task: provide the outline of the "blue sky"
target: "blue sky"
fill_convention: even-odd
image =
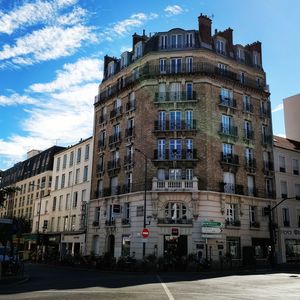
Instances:
[[[230,26],[233,30],[234,43],[247,44],[258,40],[262,42],[263,64],[270,87],[273,116],[273,134],[285,135],[282,105],[283,98],[300,93],[300,61],[298,57],[300,45],[299,25],[300,15],[300,2],[296,0],[281,1],[277,0],[253,0],[249,1],[227,0],[152,1],[146,0],[133,1],[91,0],[0,0],[0,169],[10,168],[15,162],[25,159],[28,149],[45,149],[55,144],[62,145],[74,144],[81,139],[92,135],[94,97],[97,93],[97,88],[102,78],[102,61],[105,54],[117,56],[123,51],[131,48],[131,36],[134,32],[141,33],[144,28],[147,34],[179,27],[186,29],[198,29],[197,17],[201,13],[213,16],[213,29],[223,30]]]

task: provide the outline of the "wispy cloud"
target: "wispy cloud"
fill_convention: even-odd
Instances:
[[[7,96],[0,95],[0,106],[7,106],[25,104],[36,104],[37,102],[36,100],[32,98],[27,96],[23,96],[16,93],[12,93],[11,95]]]
[[[16,30],[20,28],[37,24],[41,23],[48,23],[53,21],[57,16],[58,12],[65,8],[75,4],[78,0],[56,0],[47,2],[43,1],[38,1],[29,3],[25,3],[23,6],[19,7],[14,10],[7,13],[0,12],[0,33],[12,34]],[[82,11],[75,10],[73,13],[74,14],[82,13]]]
[[[100,82],[102,75],[100,71],[101,66],[102,62],[98,59],[94,58],[83,58],[72,64],[65,64],[62,70],[57,71],[57,75],[55,80],[51,82],[47,83],[40,83],[31,85],[29,88],[30,91],[41,93],[50,92],[54,92],[58,90],[66,90],[72,86],[92,81]]]
[[[92,31],[93,28],[81,25],[77,25],[69,28],[49,27],[35,31],[23,37],[17,39],[16,43],[12,46],[5,44],[0,52],[0,60],[3,61],[10,60],[16,64],[32,64],[37,62],[55,59],[73,54],[75,50],[81,47],[83,42],[96,42],[96,35]]]
[[[166,16],[172,16],[182,14],[184,12],[183,8],[178,5],[172,5],[174,6],[168,5],[170,6],[167,6],[164,10],[166,14]]]
[[[277,111],[282,111],[283,109],[283,104],[282,103],[278,105],[272,110],[272,113],[279,112]]]
[[[99,81],[101,80],[103,66],[101,60],[90,58],[82,58],[71,64],[65,64],[62,69],[56,71],[56,76],[52,82],[44,83],[36,83],[27,88],[23,96],[17,95],[14,98],[23,98],[28,101],[32,100],[31,106],[26,109],[27,118],[22,121],[21,125],[25,133],[10,136],[5,140],[0,140],[0,163],[9,162],[16,162],[25,158],[26,152],[33,148],[38,149],[45,149],[53,145],[58,140],[60,144],[67,145],[77,142],[81,138],[85,138],[92,134],[93,118],[93,101],[94,97],[97,93]]]
[[[147,14],[143,13],[137,13],[132,15],[128,18],[120,21],[114,24],[103,32],[101,35],[102,36],[109,40],[114,36],[122,36],[126,34],[131,30],[134,28],[139,27],[145,22],[153,19],[158,18],[158,14],[154,13]]]

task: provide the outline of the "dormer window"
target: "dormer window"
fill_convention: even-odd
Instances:
[[[237,51],[236,56],[237,54],[237,60],[240,62],[245,62],[244,50],[240,48],[238,48]]]
[[[142,54],[142,42],[138,42],[135,46],[134,48],[135,58],[136,59],[137,59],[142,56],[143,52]]]
[[[128,64],[128,52],[126,52],[122,54],[121,57],[121,68],[123,68],[127,66]]]
[[[167,43],[168,45],[167,40],[167,35],[161,35],[160,38],[160,48],[163,49],[167,49]]]
[[[108,64],[108,77],[114,74],[115,70],[115,63],[116,62],[112,61]]]
[[[186,47],[193,47],[194,45],[194,40],[193,33],[187,33],[186,36]]]
[[[171,37],[171,42],[172,48],[182,48],[183,43],[182,34],[173,34]]]
[[[219,53],[223,55],[225,55],[225,45],[224,41],[220,40],[217,40],[216,47],[217,53]]]

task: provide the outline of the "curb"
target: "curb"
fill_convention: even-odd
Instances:
[[[0,283],[0,290],[1,288],[1,287],[5,287],[15,285],[22,284],[29,281],[30,279],[29,275],[25,275],[24,277],[18,280],[9,279],[7,280],[1,280]]]

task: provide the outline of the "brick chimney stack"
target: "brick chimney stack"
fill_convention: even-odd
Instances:
[[[205,15],[200,14],[200,15],[198,18],[199,29],[200,41],[204,43],[211,44],[211,30],[212,20],[208,17]]]

